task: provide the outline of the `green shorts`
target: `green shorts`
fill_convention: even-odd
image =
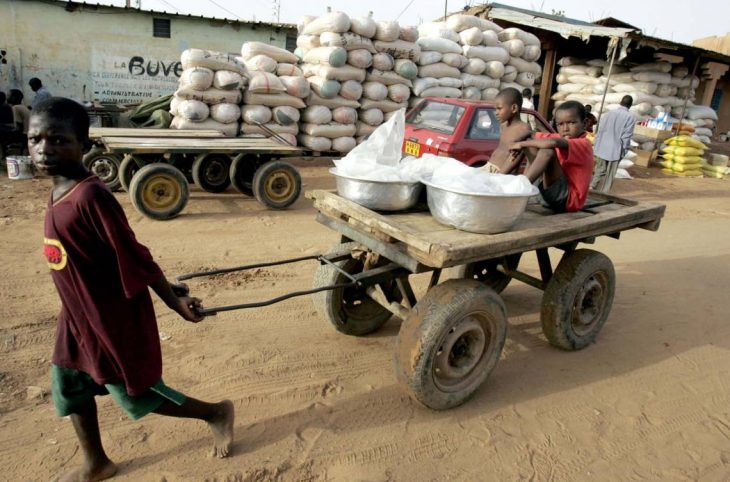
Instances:
[[[112,399],[122,408],[131,419],[136,420],[148,414],[158,408],[165,400],[169,400],[177,405],[182,405],[186,399],[185,395],[167,386],[160,380],[147,391],[140,396],[131,396],[127,394],[124,383],[99,385],[87,374],[74,369],[63,368],[53,364],[51,368],[52,388],[52,397],[56,411],[59,416],[65,416],[79,412],[86,408],[95,396],[111,395]]]

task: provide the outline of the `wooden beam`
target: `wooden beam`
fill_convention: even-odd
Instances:
[[[550,49],[546,51],[545,63],[542,75],[542,79],[540,85],[539,100],[538,111],[544,118],[549,120],[550,106],[552,102],[550,98],[552,92],[553,82],[555,77],[556,53],[556,49]]]

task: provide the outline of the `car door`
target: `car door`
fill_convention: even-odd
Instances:
[[[489,159],[491,155],[498,145],[501,131],[500,124],[496,116],[494,109],[490,107],[477,107],[474,111],[467,128],[464,132],[463,138],[457,141],[456,158],[469,165],[474,166],[484,165]]]

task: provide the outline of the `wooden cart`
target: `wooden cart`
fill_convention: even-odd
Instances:
[[[265,206],[276,209],[286,208],[297,200],[301,191],[301,179],[297,169],[281,158],[301,155],[301,149],[266,138],[231,138],[215,136],[205,137],[182,137],[173,130],[166,130],[164,136],[101,136],[100,141],[103,145],[104,152],[123,158],[119,165],[119,179],[121,184],[130,194],[132,202],[137,210],[149,217],[162,220],[174,217],[182,211],[188,200],[188,184],[190,180],[204,190],[210,192],[223,192],[231,183],[241,193],[254,197]]]
[[[657,231],[665,209],[663,205],[633,201],[592,192],[585,207],[581,212],[557,214],[538,205],[531,205],[512,231],[494,235],[472,234],[442,225],[435,221],[427,210],[391,214],[374,212],[330,192],[318,190],[306,193],[318,211],[316,220],[341,234],[342,239],[318,270],[312,291],[318,311],[340,332],[351,335],[364,335],[375,331],[393,315],[403,320],[398,337],[395,356],[397,376],[416,400],[433,409],[445,409],[461,404],[485,381],[499,359],[506,336],[507,312],[499,294],[513,278],[544,291],[541,312],[542,331],[552,345],[565,350],[582,349],[594,341],[609,315],[615,291],[615,270],[608,257],[594,250],[577,248],[579,243],[593,243],[597,236],[608,236],[618,239],[622,231],[635,228]],[[432,272],[427,292],[417,300],[409,283],[409,274]],[[538,278],[518,270],[521,257],[530,250],[536,253],[540,271]],[[439,284],[442,269],[457,266],[460,279],[451,279]],[[563,251],[559,264],[553,269],[548,252],[550,248]]]
[[[85,154],[83,161],[85,166],[105,183],[110,189],[115,190],[122,188],[122,180],[120,176],[120,169],[123,159],[123,155],[107,151],[102,141],[102,137],[158,137],[181,138],[220,138],[224,137],[220,131],[214,130],[179,130],[169,129],[135,128],[91,127],[88,132],[93,147]],[[126,182],[131,179],[131,175],[127,172],[129,179],[124,178]],[[129,182],[122,189],[126,190]]]

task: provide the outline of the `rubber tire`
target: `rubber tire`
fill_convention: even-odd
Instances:
[[[507,318],[505,305],[499,295],[478,281],[452,279],[434,287],[422,298],[401,325],[396,344],[395,366],[397,378],[407,389],[412,397],[426,407],[436,410],[450,409],[463,403],[484,383],[499,360],[505,342],[507,329]],[[448,336],[468,315],[479,312],[482,316],[482,330],[486,325],[484,346],[475,365],[457,382],[460,386],[450,389],[440,386],[436,379],[437,354]]]
[[[508,286],[512,279],[512,277],[496,270],[496,265],[506,263],[509,268],[514,270],[518,267],[520,259],[520,255],[511,255],[493,260],[485,260],[460,266],[456,272],[456,277],[464,279],[474,279],[483,283],[488,287],[492,288],[495,292],[500,293]]]
[[[89,171],[95,174],[93,167],[94,162],[100,159],[107,159],[113,164],[116,171],[114,176],[109,180],[104,179],[100,177],[100,178],[110,190],[114,191],[120,189],[121,183],[119,174],[120,172],[120,167],[122,160],[119,155],[104,151],[104,149],[98,146],[94,146],[83,158],[83,164]]]
[[[125,191],[130,193],[130,185],[134,176],[140,169],[136,162],[133,159],[131,155],[126,155],[122,160],[120,164],[119,171],[119,179],[121,188]]]
[[[312,294],[312,301],[319,314],[333,325],[337,331],[350,336],[363,336],[376,331],[392,317],[392,313],[370,298],[364,293],[357,292],[361,297],[361,305],[368,311],[367,316],[348,316],[344,310],[338,308],[343,306],[344,289],[335,289]],[[347,278],[329,265],[319,265],[314,277],[313,287],[317,288],[347,282]],[[351,258],[335,264],[350,274],[362,272],[362,264],[358,259]],[[334,245],[329,252],[338,252],[359,247],[358,243],[351,242]],[[393,299],[398,300],[402,299],[394,281],[391,286],[382,287]]]
[[[174,218],[183,210],[187,203],[189,198],[189,184],[182,172],[173,166],[165,163],[154,163],[143,167],[134,175],[130,188],[130,195],[132,203],[139,212],[152,219],[159,220],[166,220]],[[147,184],[160,174],[170,176],[170,179],[177,183],[180,188],[180,198],[171,206],[166,209],[155,209],[146,205],[143,196],[143,191]]]
[[[219,193],[225,191],[231,183],[230,176],[230,166],[231,162],[228,156],[220,154],[210,154],[206,155],[201,155],[196,158],[192,165],[192,177],[195,184],[203,190],[210,193]],[[218,184],[212,184],[206,176],[206,171],[213,162],[218,162],[222,164],[226,176],[224,181]]]
[[[547,286],[543,295],[541,311],[541,320],[543,332],[548,340],[553,346],[570,351],[581,349],[594,342],[609,315],[615,292],[615,273],[613,265],[609,258],[601,253],[590,249],[580,249],[564,255]],[[575,331],[572,323],[575,305],[585,283],[600,272],[604,281],[606,296],[589,330],[582,334]]]
[[[229,174],[229,178],[234,188],[239,192],[247,196],[252,197],[254,196],[253,185],[253,181],[256,170],[258,160],[253,156],[244,156],[238,159],[234,159],[231,164]]]
[[[274,209],[284,209],[296,202],[301,192],[301,177],[297,169],[289,163],[281,161],[270,161],[257,169],[253,179],[253,189],[255,198],[264,206]],[[283,173],[292,179],[293,184],[291,194],[280,200],[273,199],[266,193],[266,185],[270,177],[278,173]]]

